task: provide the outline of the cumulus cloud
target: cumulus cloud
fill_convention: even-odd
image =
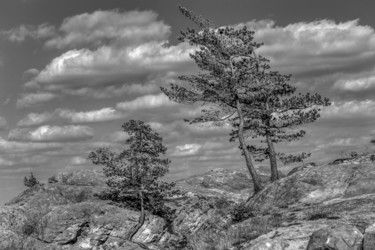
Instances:
[[[8,129],[8,123],[6,119],[0,116],[0,130],[4,130]]]
[[[47,41],[46,44],[47,47],[62,48],[74,48],[91,45],[99,46],[110,42],[121,46],[126,45],[138,44],[151,41],[161,41],[166,39],[170,34],[170,27],[163,22],[157,20],[157,14],[152,11],[136,11],[120,12],[116,10],[99,10],[92,13],[85,13],[67,18],[63,22],[59,29],[62,34]]]
[[[173,154],[171,155],[176,156],[184,156],[195,155],[201,147],[201,145],[197,144],[186,144],[182,145],[176,146],[176,148]]]
[[[109,139],[109,141],[117,143],[122,143],[126,141],[129,137],[129,136],[126,132],[122,131],[117,131],[109,135],[110,136],[106,139]]]
[[[170,27],[163,22],[157,19],[157,14],[152,11],[138,11],[120,12],[116,10],[102,10],[91,13],[86,13],[66,18],[59,28],[58,34],[46,41],[45,46],[68,50],[55,58],[40,71],[32,70],[35,75],[27,74],[33,77],[27,81],[24,86],[30,88],[38,89],[41,93],[33,93],[25,94],[18,100],[18,106],[27,106],[30,102],[34,103],[36,99],[42,99],[43,92],[44,101],[53,99],[52,93],[59,93],[62,97],[66,95],[100,99],[116,97],[133,93],[144,94],[154,94],[165,78],[174,78],[177,72],[186,72],[195,68],[189,55],[194,50],[189,44],[185,43],[174,45],[169,44]]]
[[[157,85],[152,81],[144,85],[140,83],[138,84],[133,83],[131,84],[124,84],[120,86],[110,86],[94,88],[88,87],[84,87],[76,89],[64,89],[61,91],[65,94],[72,96],[78,96],[87,98],[100,99],[105,99],[127,95],[138,94],[150,94],[158,91],[159,89]]]
[[[143,109],[150,108],[155,108],[163,106],[170,106],[175,105],[175,103],[169,100],[167,96],[163,94],[158,94],[160,95],[148,95],[139,97],[131,101],[122,102],[117,104],[116,106],[118,109],[126,111],[129,110]]]
[[[375,76],[368,76],[368,77],[349,79],[340,79],[334,83],[333,88],[340,90],[354,92],[367,91],[367,90],[375,88]]]
[[[45,67],[33,81],[50,89],[66,88],[70,83],[71,87],[103,85],[108,85],[118,81],[122,82],[149,74],[172,71],[190,61],[189,54],[191,50],[190,46],[186,44],[182,44],[167,47],[165,42],[149,42],[133,48],[117,48],[109,46],[102,46],[95,50],[85,49],[75,50],[71,50],[52,60],[50,64]]]
[[[89,161],[87,159],[80,156],[76,156],[74,157],[70,160],[70,164],[75,165],[83,165],[88,163]]]
[[[125,114],[122,113],[110,107],[106,107],[98,110],[89,111],[85,112],[77,112],[70,110],[58,110],[57,112],[59,116],[63,118],[68,119],[73,123],[80,123],[101,122],[115,120],[120,119],[125,117]]]
[[[54,26],[53,26],[46,23],[36,26],[32,25],[22,25],[16,28],[4,31],[0,31],[0,36],[13,42],[17,42],[19,43],[24,41],[28,38],[37,39],[43,39],[51,37],[55,34],[55,30]]]
[[[52,150],[58,150],[62,148],[62,145],[59,143],[43,143],[25,142],[21,142],[5,140],[1,137],[0,138],[0,153],[3,153],[9,155],[14,154],[18,154],[27,152],[31,153],[43,151],[43,152],[47,152]]]
[[[15,129],[11,130],[7,138],[12,141],[20,141],[43,142],[70,142],[87,140],[93,138],[93,131],[90,127],[84,126],[53,126],[46,125],[33,129]]]
[[[5,166],[10,166],[14,165],[14,162],[12,161],[10,161],[1,157],[0,158],[0,167]]]
[[[36,93],[30,93],[22,94],[22,96],[17,100],[16,104],[18,108],[26,108],[32,106],[41,104],[45,102],[51,101],[51,100],[56,98],[57,96],[56,94],[47,92],[38,92]]]
[[[54,114],[52,113],[44,112],[44,113],[37,114],[39,113],[30,113],[28,114],[22,119],[17,123],[17,126],[22,127],[34,126],[44,124],[50,121],[54,118]]]
[[[360,25],[358,20],[337,23],[331,20],[324,19],[319,21],[309,22],[300,22],[287,25],[283,27],[275,25],[274,21],[266,20],[257,22],[253,21],[243,24],[237,24],[236,27],[246,24],[250,28],[256,30],[255,39],[265,44],[259,50],[260,54],[269,58],[274,66],[286,73],[291,73],[297,76],[314,76],[347,71],[361,71],[372,65],[375,61],[375,32],[372,27],[364,25]]]
[[[373,100],[368,99],[361,101],[355,100],[339,102],[333,102],[331,106],[324,108],[321,113],[323,118],[330,119],[344,118],[348,118],[352,119],[360,117],[373,117],[375,113],[375,101]]]

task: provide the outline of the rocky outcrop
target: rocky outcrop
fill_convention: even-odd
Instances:
[[[191,196],[214,197],[224,197],[235,202],[240,202],[248,198],[251,193],[253,193],[254,188],[248,173],[246,169],[231,170],[221,169],[216,169],[208,172],[202,175],[192,176],[182,180],[176,182],[178,188],[187,194]],[[269,182],[269,175],[267,172],[259,173],[261,180],[265,183]]]
[[[285,250],[302,249],[363,249],[375,249],[373,224],[375,223],[375,166],[369,158],[362,157],[343,164],[314,166],[301,169],[278,181],[269,185],[262,191],[245,202],[242,206],[244,223],[252,219],[247,217],[263,218],[275,214],[280,215],[279,224],[257,238],[241,245],[246,249],[281,249]]]
[[[181,191],[181,195],[169,200],[166,205],[176,210],[176,218],[170,226],[160,217],[148,214],[145,223],[132,239],[134,243],[126,240],[129,234],[138,222],[139,212],[128,208],[121,207],[108,201],[101,200],[97,197],[105,188],[104,175],[99,171],[80,171],[73,173],[60,173],[50,178],[47,184],[40,184],[28,189],[12,200],[5,206],[0,209],[0,249],[97,249],[141,249],[145,247],[152,249],[165,249],[171,245],[180,244],[182,235],[188,233],[193,234],[205,226],[206,222],[215,212],[217,201],[230,203],[243,201],[251,190],[251,184],[245,170],[231,171],[221,169],[209,172],[204,175],[191,177],[185,180],[178,181],[177,185]]]
[[[181,190],[181,194],[168,200],[166,205],[175,210],[175,217],[169,224],[159,216],[147,214],[145,223],[135,235],[130,243],[127,239],[129,234],[138,222],[139,212],[97,197],[105,188],[104,175],[99,171],[81,171],[71,174],[61,173],[50,179],[48,184],[40,184],[27,190],[0,209],[0,249],[36,249],[41,250],[54,249],[58,250],[67,249],[79,250],[84,249],[199,249],[293,250],[304,249],[375,249],[375,166],[367,157],[340,164],[315,166],[307,165],[300,167],[285,177],[273,183],[268,183],[269,177],[266,169],[258,169],[266,188],[259,193],[249,197],[253,188],[246,169],[234,170],[217,169],[204,174],[177,181],[177,187]]]
[[[306,169],[305,171],[299,171],[268,186],[258,194],[247,201],[246,205],[249,210],[262,210],[276,206],[286,206],[300,204],[305,204],[312,205],[336,199],[354,197],[367,194],[371,194],[375,192],[375,169],[373,164],[364,163],[362,164],[324,165]]]
[[[60,182],[55,182],[51,184],[38,185],[25,191],[0,210],[1,219],[0,226],[2,241],[0,249],[55,249],[122,249],[124,245],[129,246],[123,249],[141,249],[138,245],[126,241],[128,234],[137,225],[139,212],[112,205],[107,201],[103,201],[97,198],[96,194],[105,188],[84,183],[80,177],[80,185],[70,185]],[[146,244],[156,241],[163,234],[165,227],[164,219],[149,214],[144,225],[133,238],[135,241]],[[78,172],[77,175],[82,177],[83,172]],[[94,175],[90,173],[90,181]]]

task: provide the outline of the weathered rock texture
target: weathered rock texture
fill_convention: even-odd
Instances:
[[[244,204],[244,218],[251,216],[263,217],[275,214],[280,214],[279,226],[271,228],[269,232],[241,245],[247,249],[257,250],[262,249],[281,249],[285,250],[306,249],[363,249],[375,249],[374,238],[375,208],[375,166],[369,158],[362,156],[358,159],[346,160],[346,163],[317,166],[310,166],[303,168],[268,186],[258,194],[248,199]],[[246,223],[250,218],[240,223]]]
[[[99,171],[81,171],[69,174],[61,173],[49,179],[48,184],[41,184],[26,190],[0,209],[0,249],[112,249],[142,249],[141,246],[146,246],[151,249],[164,249],[171,245],[180,243],[183,234],[193,234],[202,228],[210,217],[215,211],[215,201],[228,199],[228,203],[241,202],[247,197],[252,188],[246,170],[231,171],[220,169],[208,172],[204,175],[191,177],[185,180],[178,181],[178,187],[182,190],[182,195],[169,200],[167,205],[176,210],[176,218],[170,226],[160,217],[148,214],[145,223],[132,239],[136,243],[126,241],[129,234],[138,222],[139,212],[128,208],[121,207],[109,201],[100,200],[98,196],[105,188],[105,180],[103,174]]]
[[[214,170],[202,175],[190,177],[176,183],[182,194],[167,201],[167,205],[176,210],[174,220],[170,223],[157,216],[148,214],[145,223],[133,238],[133,242],[127,241],[127,237],[137,223],[139,212],[111,202],[99,199],[97,195],[105,189],[104,175],[99,171],[81,171],[71,174],[60,174],[50,179],[48,184],[38,185],[25,191],[0,209],[0,249],[36,249],[40,250],[85,249],[97,250],[118,249],[243,249],[251,250],[346,249],[375,249],[375,166],[369,158],[362,155],[360,159],[347,160],[343,163],[317,166],[309,165],[295,169],[288,176],[268,185],[260,193],[249,197],[253,189],[246,170]],[[269,175],[265,169],[259,169],[264,184],[268,183]]]

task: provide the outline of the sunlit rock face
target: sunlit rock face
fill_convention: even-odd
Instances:
[[[208,249],[246,249],[250,250],[273,249],[291,250],[324,247],[332,249],[341,249],[342,239],[351,244],[349,249],[374,249],[375,201],[375,165],[367,155],[336,164],[315,166],[307,164],[295,169],[285,177],[273,183],[269,182],[269,173],[266,167],[259,167],[258,171],[265,187],[260,193],[253,195],[253,187],[246,169],[231,170],[219,169],[213,170],[201,175],[193,176],[176,182],[181,193],[169,199],[165,204],[175,211],[175,218],[169,223],[162,218],[148,213],[144,224],[133,237],[132,241],[127,241],[128,237],[138,222],[139,211],[105,200],[101,200],[98,195],[106,188],[104,174],[100,171],[79,171],[71,174],[61,173],[49,179],[49,183],[35,186],[26,190],[0,209],[0,249],[57,249],[136,249]],[[326,246],[327,241],[332,245]]]
[[[348,159],[341,163],[317,166],[308,166],[297,170],[280,180],[267,186],[264,190],[249,199],[244,203],[245,211],[254,213],[244,214],[244,224],[253,219],[251,218],[256,210],[258,217],[265,217],[275,215],[280,215],[279,223],[277,227],[270,228],[269,232],[260,235],[255,239],[243,244],[244,249],[282,249],[286,250],[303,249],[375,249],[373,227],[375,220],[375,165],[371,159],[371,155],[363,155],[356,158]]]
[[[50,178],[47,183],[35,186],[25,191],[13,199],[0,209],[0,237],[1,241],[0,250],[11,246],[20,249],[142,249],[140,245],[127,241],[127,237],[138,222],[139,212],[131,209],[118,206],[112,202],[99,199],[98,195],[106,188],[104,174],[100,171],[93,171],[85,170],[72,173],[60,173]],[[200,176],[196,176],[176,182],[182,194],[167,201],[168,206],[176,210],[176,219],[167,227],[166,222],[160,217],[148,214],[145,223],[133,237],[133,241],[146,245],[151,249],[163,249],[173,241],[180,241],[181,232],[187,232],[194,233],[200,230],[215,211],[215,202],[219,199],[227,199],[231,203],[244,201],[251,194],[252,186],[245,170],[232,171],[219,169]]]

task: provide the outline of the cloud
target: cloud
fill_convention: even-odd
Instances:
[[[51,101],[51,100],[56,98],[57,96],[56,94],[47,92],[39,92],[35,93],[32,93],[22,94],[21,98],[18,99],[16,103],[16,106],[19,108],[26,108],[31,106],[38,105],[45,102]]]
[[[181,68],[185,64],[190,61],[189,53],[191,50],[190,46],[184,43],[174,46],[167,47],[165,42],[150,42],[131,48],[117,48],[109,46],[102,46],[95,50],[85,49],[75,50],[71,50],[52,60],[52,62],[45,67],[33,81],[47,89],[54,90],[69,87],[82,87],[102,85],[113,85],[114,82],[122,82],[138,78],[142,78],[146,75],[172,71]]]
[[[34,76],[38,74],[39,72],[39,70],[34,68],[31,68],[27,70],[24,72],[24,75],[29,76]]]
[[[58,143],[43,143],[25,142],[21,142],[5,140],[4,139],[0,137],[0,153],[7,154],[7,155],[16,154],[19,156],[20,153],[24,153],[26,152],[30,153],[41,152],[39,151],[46,152],[51,151],[58,150],[62,148],[62,145]]]
[[[58,110],[57,112],[60,117],[71,120],[72,123],[86,123],[99,122],[110,121],[120,119],[125,117],[125,114],[122,113],[110,107],[106,107],[99,110],[96,110],[84,112],[77,112],[70,110]]]
[[[107,139],[109,139],[109,141],[117,143],[124,143],[129,137],[129,136],[126,132],[122,131],[117,131],[109,135]]]
[[[57,126],[53,126],[46,125],[33,129],[15,129],[11,130],[7,138],[12,141],[48,142],[69,142],[82,141],[90,139],[93,137],[93,131],[90,127],[84,126],[63,126],[61,127]]]
[[[361,101],[355,100],[340,102],[333,102],[331,106],[324,108],[321,113],[323,118],[330,119],[347,118],[352,119],[362,117],[373,118],[375,113],[375,100],[368,99]]]
[[[255,40],[265,43],[257,52],[271,60],[273,66],[285,73],[292,73],[293,75],[302,77],[317,76],[342,72],[358,72],[367,69],[373,65],[375,61],[375,31],[371,26],[360,25],[358,20],[337,23],[331,20],[324,19],[319,21],[309,22],[300,22],[287,25],[283,27],[275,25],[273,21],[267,20],[257,21],[252,21],[248,23],[234,25],[237,27],[245,25],[256,29]]]
[[[0,158],[0,167],[6,166],[10,166],[14,165],[14,162],[12,161],[10,161],[1,157]]]
[[[4,130],[8,129],[8,123],[6,119],[0,116],[0,130]]]
[[[158,91],[159,89],[156,82],[152,81],[144,85],[143,83],[135,84],[136,83],[128,84],[124,84],[120,86],[112,86],[100,87],[96,88],[86,87],[75,89],[66,89],[62,90],[63,93],[72,96],[77,96],[96,99],[105,99],[127,95],[138,94],[148,94],[153,93]]]
[[[21,119],[17,124],[18,127],[23,127],[34,126],[44,124],[54,119],[54,115],[55,114],[46,112],[44,113],[39,114],[37,113],[31,113],[27,114],[25,118]]]
[[[89,161],[87,159],[80,156],[76,156],[74,157],[70,160],[70,164],[75,165],[83,165],[89,163]]]
[[[201,147],[201,145],[197,144],[186,144],[182,145],[176,146],[176,148],[173,154],[171,155],[176,156],[184,156],[195,155]]]
[[[152,11],[136,11],[120,12],[116,10],[100,10],[92,13],[86,13],[66,18],[59,29],[62,34],[47,41],[45,46],[56,48],[74,48],[86,46],[100,46],[104,44],[112,43],[118,46],[129,46],[135,44],[139,44],[152,41],[161,41],[167,39],[171,32],[170,27],[163,22],[157,20],[157,14]]]
[[[335,82],[333,86],[333,88],[344,91],[355,92],[366,91],[370,89],[374,89],[375,87],[375,74],[374,76],[370,76],[361,78],[347,79],[341,79]]]
[[[38,89],[39,93],[26,93],[18,101],[18,107],[38,103],[35,99],[51,100],[57,95],[62,98],[66,96],[77,96],[85,98],[104,99],[127,96],[134,97],[134,94],[151,94],[156,92],[161,84],[174,78],[182,72],[188,72],[195,67],[189,55],[194,49],[187,43],[180,43],[176,45],[170,45],[168,39],[170,32],[170,27],[157,19],[157,14],[152,11],[136,11],[122,12],[115,10],[107,10],[81,14],[66,18],[59,28],[58,35],[45,41],[45,46],[68,50],[53,59],[43,68],[39,70],[33,70],[24,75],[31,77],[23,86],[32,89]]]
[[[51,37],[55,34],[55,30],[54,26],[52,26],[46,23],[37,26],[31,25],[22,25],[16,28],[4,31],[0,31],[0,36],[12,42],[15,42],[20,43],[24,41],[28,38],[37,39],[43,39]]]
[[[116,107],[121,110],[127,111],[132,110],[142,109],[155,108],[163,106],[170,106],[175,105],[175,103],[169,100],[167,96],[163,94],[158,94],[160,95],[148,95],[139,97],[131,101],[122,102],[117,104]]]

